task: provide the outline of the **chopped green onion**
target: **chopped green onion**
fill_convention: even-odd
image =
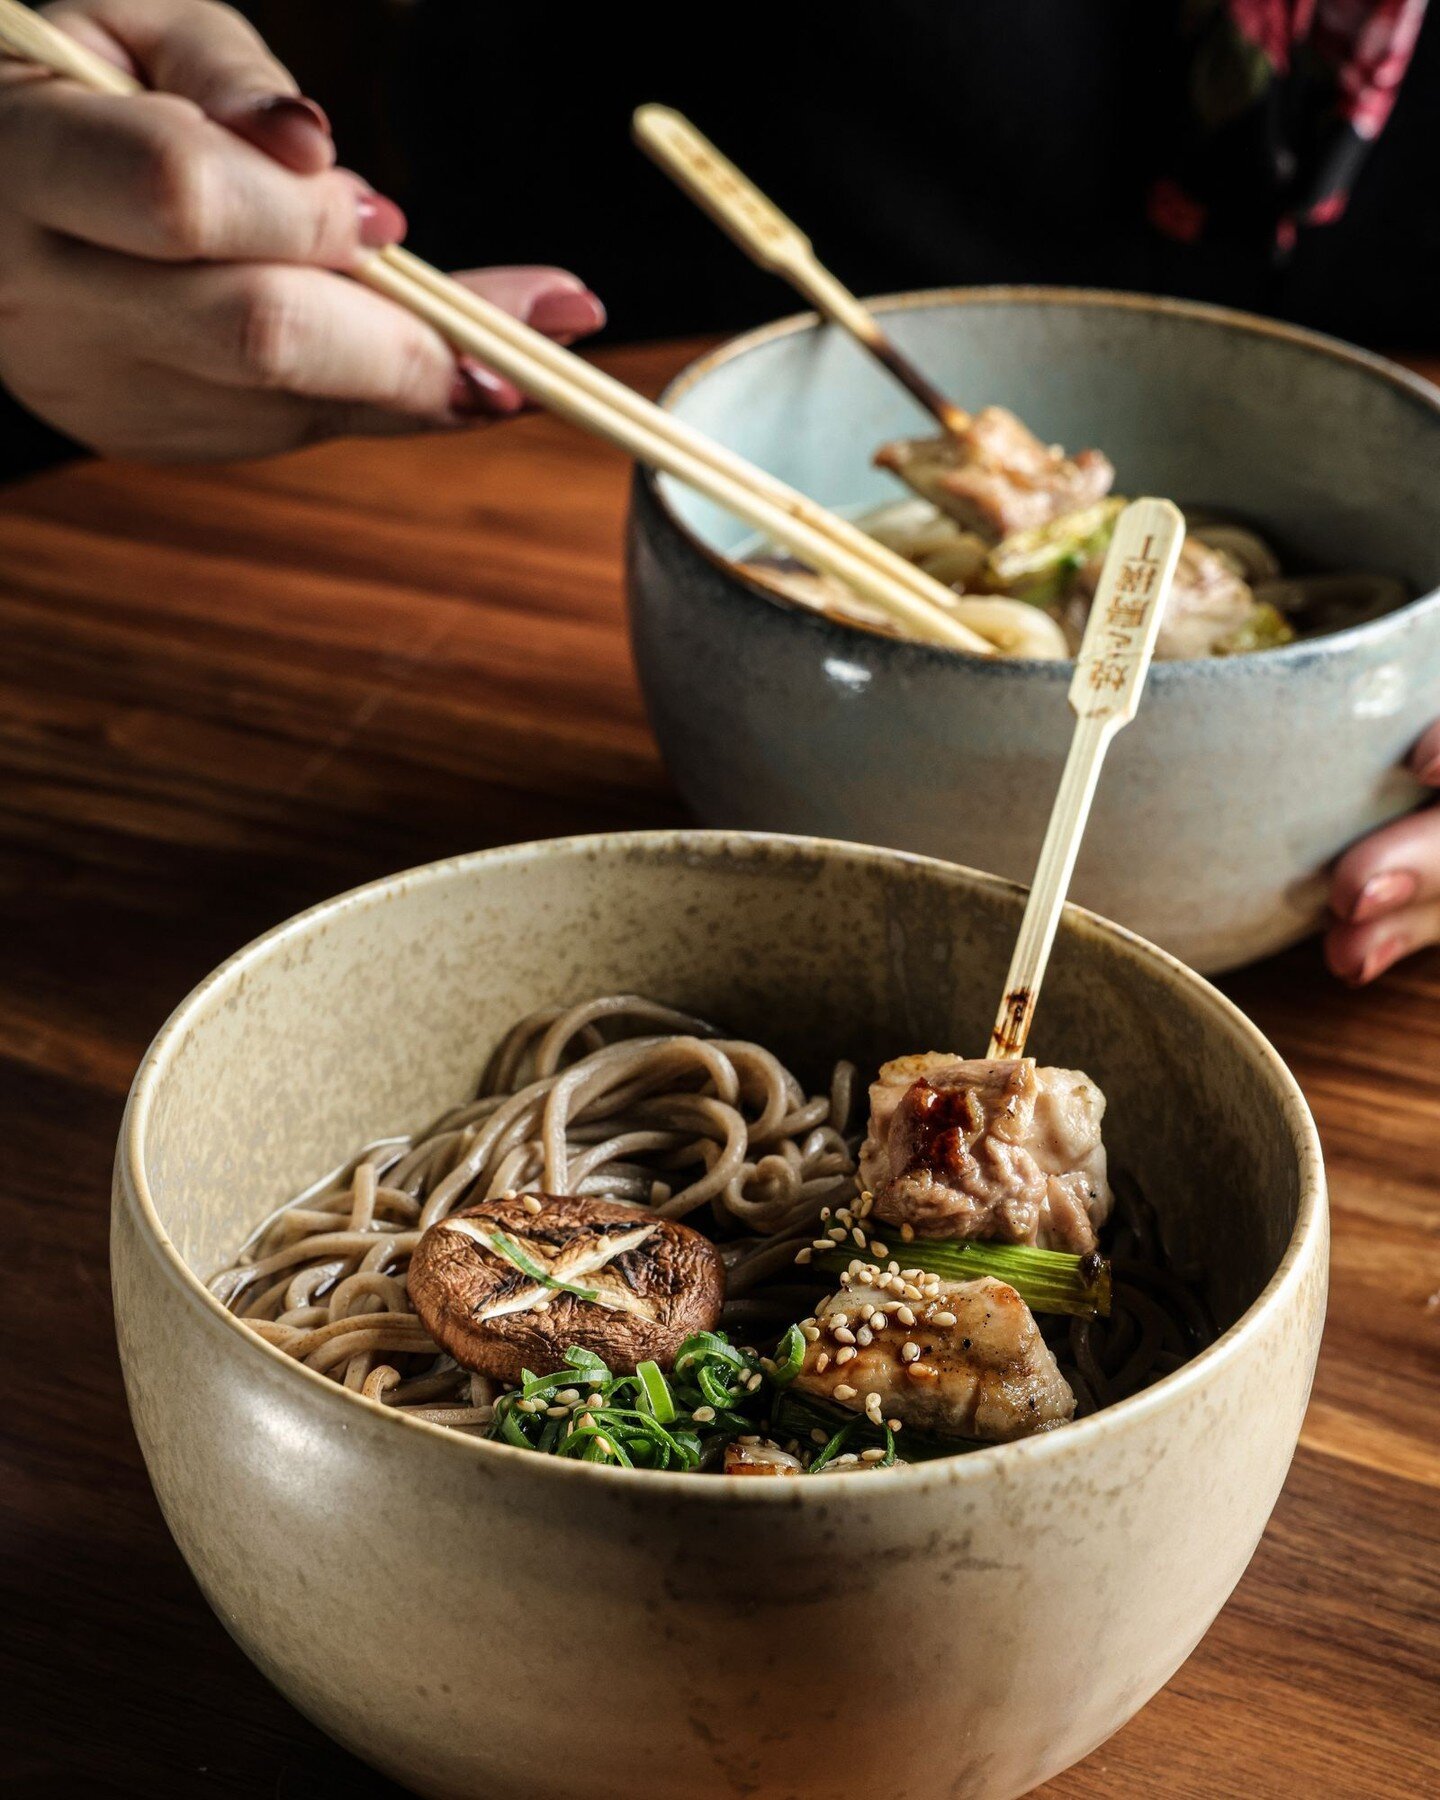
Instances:
[[[598,1299],[597,1291],[583,1288],[550,1276],[511,1238],[503,1232],[497,1230],[485,1235],[485,1246],[510,1262],[531,1280],[551,1290],[566,1293],[583,1300],[592,1302]]]
[[[891,1261],[902,1257],[906,1265],[946,1278],[966,1280],[989,1275],[1012,1287],[1033,1311],[1068,1314],[1083,1318],[1110,1316],[1112,1292],[1111,1268],[1108,1260],[1093,1252],[1085,1256],[1022,1245],[1005,1245],[964,1240],[913,1240],[892,1254]],[[856,1260],[865,1261],[867,1255],[837,1251],[817,1255],[815,1265],[828,1274],[844,1273]]]
[[[799,1373],[803,1365],[807,1347],[805,1339],[797,1326],[792,1324],[777,1345],[773,1359],[774,1368],[770,1378],[778,1388],[789,1384]]]
[[[839,1427],[820,1451],[812,1460],[807,1471],[810,1475],[818,1473],[839,1454],[861,1423],[861,1417],[857,1415]]]
[[[648,1359],[637,1366],[637,1373],[652,1414],[662,1425],[676,1419],[676,1408],[669,1387],[657,1363]]]

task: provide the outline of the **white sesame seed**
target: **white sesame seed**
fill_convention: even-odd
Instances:
[[[835,1215],[836,1219],[847,1227],[853,1226],[854,1218],[852,1212],[847,1208],[841,1208],[836,1211]]]
[[[872,1303],[865,1303],[860,1310],[860,1316],[863,1321],[868,1322],[872,1317],[876,1309]]]
[[[886,1264],[886,1272],[892,1276],[896,1276],[900,1274],[899,1266],[897,1262],[892,1259]]]
[[[888,1246],[875,1239],[870,1246],[872,1253],[878,1257],[885,1258],[888,1254]]]
[[[875,1425],[883,1424],[881,1395],[872,1391],[866,1396],[864,1409],[867,1416]]]
[[[851,1345],[855,1343],[855,1334],[846,1326],[832,1326],[832,1335],[838,1341],[844,1344]]]
[[[539,1312],[550,1310],[551,1302],[547,1296],[534,1302],[532,1310]]]
[[[902,1358],[907,1362],[913,1362],[919,1359],[920,1353],[920,1346],[912,1341],[907,1341],[902,1347]]]
[[[853,1465],[859,1461],[859,1457],[854,1453],[845,1453],[835,1458],[835,1466]]]
[[[917,1320],[911,1307],[905,1304],[900,1304],[895,1307],[895,1316],[898,1322],[908,1327],[912,1327]]]
[[[828,1322],[832,1330],[836,1328],[845,1329],[849,1323],[849,1314],[844,1311],[838,1311],[828,1314]]]
[[[759,1372],[755,1372],[748,1376],[745,1383],[748,1390],[752,1392],[760,1388],[762,1384],[763,1378]]]
[[[573,1406],[579,1401],[581,1397],[577,1389],[567,1388],[558,1392],[555,1396],[556,1402]]]
[[[913,1226],[908,1222],[902,1222],[900,1229],[900,1235],[903,1241],[908,1242],[913,1241],[915,1235]]]
[[[822,1445],[828,1442],[828,1434],[823,1430],[817,1427],[810,1430],[810,1438],[812,1442],[818,1445]]]
[[[943,1311],[934,1315],[933,1324],[942,1327],[953,1327],[957,1322],[957,1317],[953,1312]]]
[[[845,1401],[856,1397],[857,1391],[853,1386],[841,1383],[837,1385],[832,1392],[837,1400]]]
[[[738,1440],[739,1443],[746,1446],[754,1446],[759,1445],[762,1441],[761,1436],[757,1434],[741,1435]]]
[[[863,1249],[866,1245],[866,1238],[864,1232],[859,1225],[852,1228],[851,1236],[856,1244]]]
[[[564,1417],[568,1416],[570,1410],[567,1406],[556,1404],[545,1408],[546,1415],[550,1417]]]
[[[526,1211],[532,1214],[539,1214],[543,1210],[541,1201],[531,1195],[522,1196],[521,1204]]]
[[[838,1244],[843,1242],[846,1236],[846,1232],[845,1228],[837,1225],[829,1228],[827,1235],[833,1244]]]
[[[912,1282],[904,1282],[902,1291],[906,1300],[918,1301],[924,1298],[920,1288]]]
[[[864,1346],[871,1344],[873,1341],[873,1334],[871,1330],[868,1326],[861,1326],[856,1335],[857,1344]]]
[[[917,1268],[901,1269],[902,1278],[908,1281],[915,1282],[920,1280],[925,1272]]]
[[[760,1362],[761,1368],[764,1372],[773,1376],[775,1372],[776,1365],[773,1359],[766,1357],[761,1357]]]
[[[801,1332],[806,1341],[812,1343],[818,1341],[821,1335],[818,1326],[811,1324],[807,1324],[800,1327]]]
[[[816,1373],[823,1374],[830,1364],[831,1359],[828,1353],[822,1351],[817,1358],[816,1367]]]
[[[897,1418],[890,1418],[885,1421],[888,1428],[893,1432],[899,1432],[902,1428],[902,1421]]]
[[[709,1423],[715,1419],[715,1409],[707,1404],[694,1408],[691,1416],[694,1421],[700,1423]]]
[[[837,1352],[835,1359],[837,1366],[842,1366],[857,1355],[856,1349],[850,1345],[845,1345]]]
[[[883,1448],[873,1447],[861,1453],[859,1460],[863,1463],[873,1464],[883,1461],[887,1453]]]
[[[812,1261],[813,1253],[813,1247],[809,1246],[804,1246],[797,1253],[795,1259],[796,1264],[804,1265],[808,1264]]]
[[[586,1412],[581,1414],[577,1422],[577,1428],[582,1429],[595,1429],[596,1421],[590,1413]]]
[[[822,1222],[828,1220],[832,1215],[832,1209],[827,1206],[820,1209],[819,1217]]]
[[[861,1194],[855,1210],[858,1217],[863,1218],[869,1215],[873,1206],[873,1197],[869,1193]]]
[[[538,1410],[540,1406],[540,1402],[530,1399],[521,1399],[517,1404],[517,1410],[524,1412],[528,1414],[532,1414]]]
[[[832,1249],[833,1245],[828,1237],[821,1237],[814,1240],[811,1246],[812,1250],[828,1251]]]
[[[879,1331],[885,1329],[889,1322],[886,1316],[883,1312],[877,1311],[873,1316],[871,1323],[871,1327],[872,1331]]]

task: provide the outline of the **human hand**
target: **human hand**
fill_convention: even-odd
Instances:
[[[1355,844],[1340,860],[1333,873],[1329,901],[1335,920],[1325,938],[1325,957],[1332,972],[1356,987],[1370,982],[1404,956],[1440,941],[1440,807],[1438,803],[1395,821]],[[1423,735],[1408,759],[1408,766],[1421,782],[1440,790],[1440,725],[1439,721]]]
[[[400,241],[406,229],[400,209],[335,164],[328,123],[240,15],[209,0],[63,0],[45,10],[55,23],[156,90],[133,98],[101,95],[15,62],[0,67],[0,380],[39,416],[95,450],[139,457],[201,459],[262,455],[339,433],[428,429],[518,411],[522,397],[510,383],[455,353],[430,326],[340,273],[366,251]],[[603,325],[603,307],[576,277],[556,268],[532,267],[467,271],[460,279],[538,329],[567,343]]]

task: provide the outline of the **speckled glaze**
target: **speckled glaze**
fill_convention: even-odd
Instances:
[[[200,1285],[270,1208],[378,1132],[412,1128],[470,1089],[499,1030],[526,1009],[620,987],[646,990],[767,1040],[816,1078],[830,1058],[983,1044],[1021,907],[1011,884],[917,857],[820,841],[696,832],[589,837],[488,852],[408,872],[305,913],[238,954],[182,1003],[147,1055],[130,1097],[117,1159],[112,1262],[120,1344],[135,1427],[170,1528],[219,1618],[297,1707],[356,1752],[423,1795],[459,1800],[634,1800],[635,1795],[830,1800],[838,1793],[935,1800],[1017,1796],[1094,1748],[1136,1711],[1190,1653],[1245,1568],[1285,1477],[1309,1390],[1326,1298],[1327,1221],[1320,1151],[1305,1103],[1274,1051],[1224,998],[1166,956],[1110,924],[1072,910],[1060,934],[1032,1046],[1043,1058],[1087,1067],[1109,1093],[1108,1143],[1160,1204],[1176,1252],[1206,1257],[1224,1337],[1146,1394],[1050,1436],[927,1465],[813,1483],[667,1476],[567,1464],[405,1420],[289,1361],[222,1312]]]
[[[1325,865],[1353,839],[1418,803],[1423,790],[1396,766],[1440,705],[1440,393],[1392,365],[1320,336],[1220,309],[1129,296],[1043,289],[983,289],[912,295],[876,303],[894,337],[944,389],[972,403],[1003,402],[1050,440],[1104,447],[1117,464],[1119,492],[1156,492],[1248,518],[1309,565],[1394,573],[1425,597],[1384,620],[1252,658],[1155,665],[1139,719],[1113,747],[1077,871],[1074,896],[1207,971],[1236,966],[1297,940],[1321,921]],[[739,578],[720,557],[748,540],[749,530],[666,478],[637,475],[629,538],[633,642],[651,719],[681,793],[707,824],[830,834],[944,856],[1029,880],[1070,737],[1064,665],[976,660],[839,626],[779,600]],[[900,496],[902,489],[868,460],[882,439],[930,429],[910,398],[843,335],[806,315],[746,336],[692,366],[665,396],[676,413],[826,503],[846,509]]]

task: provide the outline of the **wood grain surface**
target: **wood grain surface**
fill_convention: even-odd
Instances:
[[[627,470],[619,457],[549,420],[529,418],[476,434],[330,446],[272,463],[220,471],[84,464],[0,493],[0,1108],[6,1403],[0,1417],[0,1787],[11,1796],[216,1796],[367,1800],[398,1793],[312,1730],[250,1667],[206,1607],[164,1529],[127,1422],[112,1336],[106,1258],[109,1164],[128,1081],[148,1040],[191,983],[258,930],[335,890],[434,856],[530,836],[682,820],[643,718],[623,632],[619,553]],[[1044,1791],[1057,1796],[1299,1797],[1440,1794],[1440,1194],[1440,956],[1419,957],[1359,995],[1330,982],[1311,944],[1225,984],[1290,1059],[1316,1113],[1330,1162],[1335,1222],[1332,1313],[1312,1407],[1290,1480],[1252,1566],[1210,1634],[1162,1694],[1110,1743]],[[652,393],[687,353],[675,345],[611,353],[609,367]]]

